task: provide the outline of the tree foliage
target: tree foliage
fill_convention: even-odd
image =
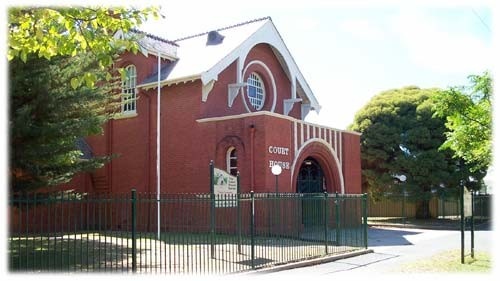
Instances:
[[[112,115],[119,105],[119,92],[115,88],[119,70],[113,68],[113,63],[119,53],[126,51],[135,51],[139,48],[135,38],[118,38],[113,35],[119,30],[126,32],[142,23],[149,16],[158,16],[157,8],[136,9],[132,8],[78,7],[70,8],[34,7],[9,8],[8,15],[8,52],[10,85],[9,89],[10,105],[9,126],[11,191],[20,191],[52,186],[68,182],[76,173],[101,167],[110,157],[90,157],[84,154],[76,142],[87,136],[102,133],[102,126]]]
[[[18,58],[12,60],[9,65],[10,85],[10,145],[11,186],[13,191],[27,190],[51,186],[67,182],[78,172],[92,170],[100,167],[110,158],[106,157],[95,157],[88,159],[83,159],[83,153],[77,145],[77,140],[85,136],[102,133],[102,125],[113,112],[118,94],[111,94],[111,89],[115,83],[107,83],[94,87],[81,86],[73,90],[68,84],[72,77],[80,75],[82,71],[95,75],[98,80],[102,80],[108,72],[100,70],[92,56],[87,53],[70,58],[57,56],[49,60],[30,55],[25,63]]]
[[[492,83],[490,74],[486,72],[481,75],[472,75],[468,77],[471,83],[469,86],[452,87],[444,91],[439,92],[435,97],[436,116],[446,117],[447,138],[441,148],[453,150],[455,157],[462,159],[471,166],[472,171],[486,171],[490,165],[492,160],[492,105],[491,101],[492,91]]]
[[[138,43],[130,38],[121,38],[113,36],[119,31],[127,32],[143,23],[149,16],[158,17],[158,8],[152,7],[141,9],[117,7],[110,8],[106,7],[70,7],[66,8],[36,7],[9,8],[8,19],[9,40],[8,57],[9,61],[15,58],[20,58],[23,62],[27,61],[29,55],[34,54],[49,60],[55,56],[73,57],[79,54],[89,52],[93,53],[101,68],[105,69],[112,65],[115,55],[126,50],[134,52],[138,51]],[[82,73],[82,76],[74,77],[71,84],[74,89],[84,83],[89,86],[96,82],[96,78],[90,73]],[[107,80],[112,79],[109,74]]]
[[[462,181],[469,181],[473,178],[463,161],[453,159],[451,151],[447,149],[439,149],[445,140],[445,122],[443,118],[434,117],[433,97],[439,93],[439,89],[421,89],[417,87],[405,87],[405,88],[389,90],[381,93],[371,99],[355,116],[355,120],[350,129],[361,133],[361,149],[363,188],[376,198],[387,193],[398,194],[404,193],[424,197],[432,191],[442,191],[448,188],[458,187]],[[417,211],[420,217],[428,216],[428,210],[423,199],[422,209]],[[402,175],[407,179],[403,182],[396,178]]]

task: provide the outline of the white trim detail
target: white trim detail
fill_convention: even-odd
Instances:
[[[333,148],[332,140],[333,142],[332,137],[332,130],[329,130],[329,142],[330,146],[332,146]]]
[[[206,102],[208,98],[208,96],[213,88],[214,84],[215,84],[215,80],[213,80],[206,84],[202,84],[202,102]]]
[[[235,99],[239,93],[241,88],[245,87],[248,84],[244,83],[235,83],[233,84],[228,84],[228,107],[232,107],[233,104]]]
[[[298,148],[298,142],[297,127],[298,125],[296,121],[293,122],[294,132],[294,154],[295,156]]]
[[[306,116],[307,116],[311,109],[311,105],[309,104],[302,103],[301,106],[301,119],[304,120],[305,120]]]
[[[309,125],[313,126],[322,127],[339,132],[343,132],[352,134],[360,136],[361,133],[353,131],[342,130],[320,125],[308,123],[289,116],[285,116],[277,113],[273,113],[268,111],[259,111],[257,112],[244,113],[240,114],[216,117],[212,117],[199,119],[195,120],[199,123],[214,122],[228,120],[239,119],[248,117],[264,115],[286,120],[293,122],[297,122],[303,125]]]
[[[296,94],[296,79],[292,79],[291,88],[291,99],[296,99],[297,95]],[[287,115],[286,113],[285,115]]]
[[[335,151],[338,151],[337,145],[338,143],[337,132],[334,132],[334,143],[333,148],[334,146]]]
[[[299,98],[293,98],[291,99],[286,99],[283,101],[283,105],[284,109],[283,110],[283,114],[288,116],[289,113],[293,107],[294,103],[303,101]]]
[[[301,136],[300,147],[304,142],[304,123],[301,122],[300,125]]]
[[[110,118],[116,120],[122,119],[131,118],[138,116],[137,112],[124,113],[118,112],[120,113],[116,113]]]
[[[337,171],[340,179],[341,189],[341,194],[345,194],[344,180],[344,176],[342,172],[342,165],[339,159],[335,153],[332,147],[328,145],[328,143],[324,140],[318,138],[314,138],[306,141],[299,149],[295,155],[294,159],[292,163],[291,178],[291,182],[293,182],[293,177],[295,173],[297,163],[296,163],[301,153],[309,144],[314,142],[318,142],[326,146],[330,152],[331,156],[332,155],[337,167]]]

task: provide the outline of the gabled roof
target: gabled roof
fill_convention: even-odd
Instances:
[[[178,59],[162,66],[161,70],[160,85],[167,85],[200,79],[204,87],[217,80],[219,74],[231,64],[238,60],[238,65],[242,67],[246,57],[253,46],[262,43],[266,43],[270,45],[288,76],[292,84],[292,99],[296,97],[294,93],[298,92],[301,98],[308,99],[311,109],[319,112],[320,106],[297,66],[271,19],[267,17],[215,30],[224,37],[220,44],[212,45],[206,45],[209,32],[201,33],[172,41],[178,45],[177,52]],[[150,88],[157,87],[157,72],[143,80],[138,87]],[[240,72],[235,80],[241,80]],[[243,81],[235,81],[240,84]]]
[[[176,43],[152,34],[147,33],[136,29],[131,29],[127,34],[120,30],[114,34],[114,38],[132,38],[138,42],[140,52],[145,56],[147,56],[150,54],[173,60],[177,59],[177,50],[178,46]]]

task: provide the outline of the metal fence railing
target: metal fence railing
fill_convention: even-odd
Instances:
[[[145,272],[183,274],[204,274],[240,272],[318,257],[362,249],[367,247],[366,195],[262,193],[247,193],[230,196],[211,196],[207,194],[161,194],[158,201],[156,194],[144,194],[133,191],[129,194],[89,194],[80,196],[70,195],[49,196],[38,194],[11,197],[9,209],[10,223],[8,259],[10,271],[68,271],[72,272],[81,271]]]
[[[433,219],[450,220],[458,222],[460,218],[460,198],[457,196],[449,196],[431,195],[425,196],[403,195],[390,195],[374,200],[368,200],[368,220],[371,222],[390,221],[405,224],[408,219],[416,219],[418,216],[419,208],[425,207],[429,218]],[[491,208],[492,196],[488,194],[478,194],[472,193],[470,201],[465,204],[474,204],[474,216],[475,220],[486,221],[491,218]]]

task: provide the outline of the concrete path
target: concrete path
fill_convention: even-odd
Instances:
[[[334,277],[340,274],[366,274],[370,275],[384,273],[398,273],[398,269],[404,264],[414,261],[426,258],[447,250],[460,249],[460,231],[452,230],[429,230],[419,229],[370,227],[368,235],[369,239],[369,249],[373,249],[373,253],[366,254],[322,264],[311,266],[292,269],[266,274],[269,277],[279,275],[311,275],[327,277],[327,276]],[[475,231],[475,251],[486,251],[493,254],[493,231],[485,229]],[[465,238],[466,244],[466,254],[470,252],[470,232],[466,232]]]

